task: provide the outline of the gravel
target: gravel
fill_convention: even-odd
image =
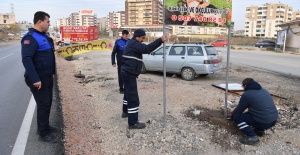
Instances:
[[[167,107],[166,125],[164,129],[163,104],[163,73],[149,72],[138,77],[138,87],[140,102],[139,119],[147,125],[145,129],[139,130],[129,130],[127,124],[127,118],[121,118],[123,95],[118,93],[117,69],[111,66],[110,57],[111,51],[95,51],[73,57],[73,61],[67,61],[62,58],[57,58],[57,64],[58,82],[62,105],[65,129],[65,146],[66,154],[159,154],[257,154],[300,154],[300,118],[299,111],[295,110],[300,106],[300,83],[298,77],[290,77],[276,73],[242,67],[230,64],[229,83],[240,83],[244,78],[252,77],[273,94],[288,98],[288,100],[274,98],[276,105],[280,110],[280,119],[276,126],[266,132],[265,136],[260,138],[260,144],[253,146],[241,145],[238,140],[242,135],[233,122],[224,118],[224,111],[225,91],[216,88],[211,85],[225,83],[225,64],[221,73],[216,74],[205,77],[198,77],[191,81],[184,81],[179,77],[167,74]],[[230,93],[227,99],[234,103],[238,102],[239,96]],[[84,79],[73,77],[80,72],[86,75]]]

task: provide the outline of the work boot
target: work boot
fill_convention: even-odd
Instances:
[[[52,143],[56,143],[58,141],[54,133],[49,132],[48,134],[42,135],[39,136],[40,140],[46,142]]]
[[[123,118],[129,117],[128,116],[128,114],[127,114],[123,112],[121,116]]]
[[[243,144],[248,145],[252,145],[260,143],[259,142],[258,136],[248,136],[246,137],[240,138],[239,141]]]
[[[260,137],[265,135],[265,132],[257,129],[255,128],[254,127],[254,131],[259,137],[260,135]]]
[[[124,94],[124,89],[122,88],[119,89],[120,94]]]
[[[129,129],[142,129],[146,127],[146,124],[145,123],[137,122],[135,125],[131,126],[129,126]]]

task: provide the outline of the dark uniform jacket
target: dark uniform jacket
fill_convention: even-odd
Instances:
[[[124,51],[126,44],[129,40],[126,40],[122,38],[121,38],[117,40],[116,39],[115,44],[112,52],[111,59],[112,65],[115,64],[116,64],[115,59],[115,57],[117,57],[117,61],[120,61],[121,63],[122,59],[123,51]]]
[[[22,49],[21,48],[22,60],[23,64],[25,68],[25,77],[29,77],[30,81],[34,83],[39,82],[41,76],[46,76],[53,75],[55,72],[55,56],[53,50],[53,46],[50,42],[46,34],[47,33],[44,33],[40,32],[33,28],[29,28],[28,32],[25,34],[21,41]]]
[[[161,39],[161,37],[153,42],[147,45],[140,42],[135,39],[133,39],[129,40],[127,44],[125,50],[124,48],[123,54],[122,71],[124,71],[133,74],[137,76],[141,73],[142,65],[142,54],[148,54],[150,53],[157,48],[163,43]]]
[[[242,113],[248,108],[250,114],[257,122],[266,124],[271,123],[277,120],[278,116],[278,112],[273,100],[269,92],[265,89],[260,86],[260,84],[254,81],[255,82],[251,82],[247,85],[246,86],[245,91],[241,97],[241,98],[238,105],[234,110],[232,113],[233,117],[236,114],[240,114]]]

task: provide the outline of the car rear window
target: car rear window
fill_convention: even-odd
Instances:
[[[204,55],[202,49],[202,47],[198,46],[188,46],[188,55],[191,56],[203,56]]]
[[[205,46],[205,49],[207,53],[207,55],[218,55],[218,53],[216,49],[214,47],[210,46]]]

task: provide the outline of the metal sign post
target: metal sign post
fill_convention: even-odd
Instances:
[[[227,108],[228,106],[228,81],[229,68],[230,54],[231,36],[231,27],[229,24],[228,29],[228,39],[227,54],[226,70],[226,84],[225,99],[225,107],[224,112],[226,118],[228,114]],[[232,24],[233,26],[233,23]]]
[[[164,124],[163,126],[165,129],[166,125],[166,54],[165,41],[163,44],[163,99],[164,113],[163,111],[164,119]],[[164,35],[166,31],[165,28],[165,9],[163,9],[163,35]],[[163,6],[165,6],[165,0],[163,0]]]

